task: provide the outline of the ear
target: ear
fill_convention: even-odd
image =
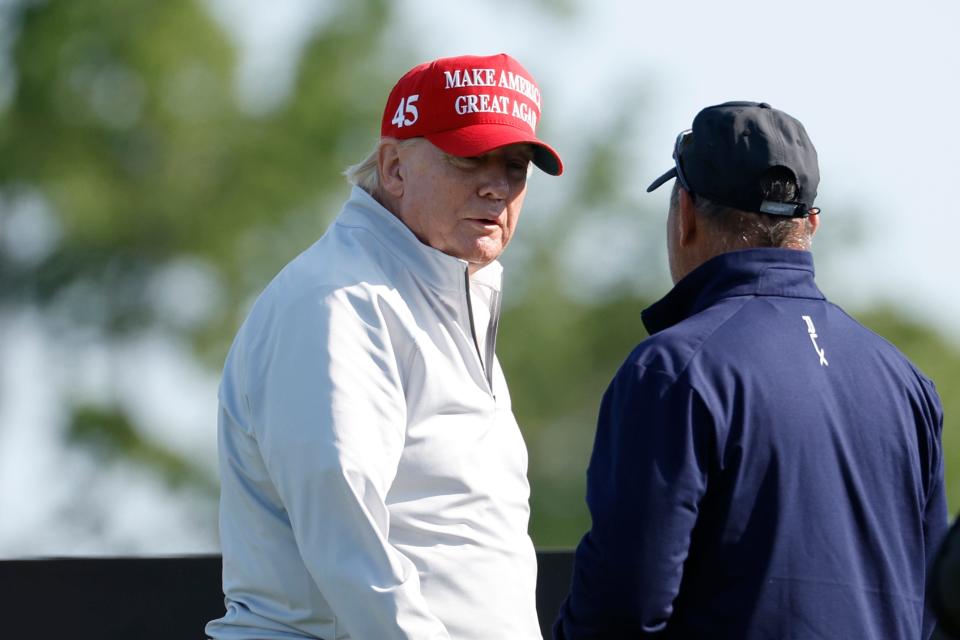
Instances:
[[[694,198],[686,189],[680,188],[679,192],[678,241],[680,247],[688,247],[694,244],[698,239],[699,230]]]
[[[395,140],[386,140],[381,143],[378,152],[378,169],[380,176],[381,187],[385,195],[395,198],[400,198],[403,194],[404,189],[399,146]]]
[[[819,210],[817,213],[809,215],[807,219],[808,221],[809,234],[811,238],[813,237],[819,227]]]

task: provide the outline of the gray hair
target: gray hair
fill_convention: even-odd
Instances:
[[[716,202],[697,194],[694,201],[697,214],[715,233],[714,238],[720,251],[730,251],[755,247],[767,247],[809,250],[812,245],[813,228],[809,218],[791,218],[744,211]],[[780,176],[772,176],[772,180],[765,178],[762,189],[765,198],[781,202],[790,202],[796,198],[796,183],[789,178],[785,180]],[[670,208],[679,207],[679,190],[683,187],[676,180],[671,195]]]

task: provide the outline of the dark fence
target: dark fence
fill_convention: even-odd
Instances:
[[[11,640],[191,640],[205,637],[203,631],[206,622],[223,614],[224,606],[221,588],[221,560],[219,556],[192,556],[187,557],[131,558],[67,558],[0,561],[0,635]],[[537,606],[544,637],[550,638],[550,627],[567,592],[571,574],[572,552],[540,552],[538,556]]]

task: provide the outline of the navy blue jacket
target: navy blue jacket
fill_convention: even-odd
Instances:
[[[838,639],[915,640],[931,636],[932,621],[923,604],[926,569],[947,526],[941,447],[942,409],[934,387],[897,349],[827,301],[815,285],[811,254],[787,249],[754,249],[719,255],[692,272],[642,315],[650,336],[635,349],[617,373],[603,399],[587,481],[587,499],[593,525],[577,547],[572,588],[555,627],[555,638]]]

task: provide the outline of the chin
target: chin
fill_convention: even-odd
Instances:
[[[482,242],[470,248],[470,250],[464,252],[460,257],[474,264],[486,265],[496,259],[502,254],[504,247],[499,243],[492,243]]]
[[[463,256],[462,259],[466,260],[475,270],[483,267],[495,260],[497,256],[481,255],[472,255],[468,256]]]

